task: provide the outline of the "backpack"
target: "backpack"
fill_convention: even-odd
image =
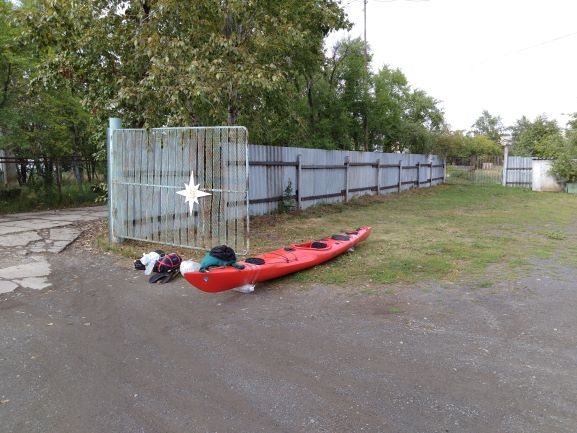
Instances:
[[[162,256],[157,263],[157,272],[162,273],[171,273],[180,269],[180,265],[182,261],[181,257],[175,253],[172,253]]]

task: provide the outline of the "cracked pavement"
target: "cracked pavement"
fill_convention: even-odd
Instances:
[[[3,253],[0,257],[0,293],[12,292],[19,287],[38,290],[46,288],[51,285],[48,280],[52,269],[47,257],[61,252],[82,233],[82,224],[94,221],[107,216],[107,206],[100,206],[47,211],[0,215],[0,249]]]

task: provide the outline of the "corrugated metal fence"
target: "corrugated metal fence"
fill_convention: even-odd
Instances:
[[[290,182],[292,192],[291,197],[301,209],[324,203],[334,203],[348,200],[355,196],[370,194],[385,194],[415,188],[427,187],[443,183],[445,170],[443,159],[434,155],[402,154],[329,150],[287,147],[275,147],[259,145],[249,145],[249,198],[251,215],[260,215],[276,211],[286,194]]]
[[[532,171],[532,164],[533,158],[531,157],[509,156],[507,160],[507,166],[505,172],[505,185],[513,187],[531,188],[533,176]]]

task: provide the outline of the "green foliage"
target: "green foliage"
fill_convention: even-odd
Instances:
[[[51,81],[65,79],[82,91],[83,98],[91,108],[101,114],[120,113],[128,126],[236,124],[239,114],[261,109],[263,96],[278,93],[285,85],[322,62],[324,37],[329,31],[346,27],[343,12],[334,1],[269,2],[200,0],[183,2],[168,0],[152,0],[136,1],[112,0],[76,2],[68,0],[54,0],[28,14],[27,21],[30,25],[25,38],[42,45],[47,56],[43,63],[44,71],[38,78]]]
[[[97,141],[93,139],[96,127],[92,117],[82,107],[79,98],[71,88],[62,85],[58,82],[52,82],[50,86],[36,79],[40,73],[40,66],[50,55],[41,49],[46,44],[28,40],[26,44],[21,44],[27,33],[37,30],[30,28],[26,20],[29,14],[38,13],[46,9],[41,2],[23,1],[17,7],[5,0],[0,0],[0,149],[6,150],[7,154],[24,160],[35,159],[34,165],[24,163],[20,165],[19,180],[22,185],[30,182],[31,187],[36,188],[42,185],[50,194],[57,173],[58,192],[61,200],[60,175],[56,172],[57,158],[74,155],[85,161],[94,161]],[[82,189],[83,175],[82,168],[75,159],[68,168],[75,173],[78,186]],[[51,51],[56,54],[56,47],[52,46]]]
[[[480,155],[489,156],[494,156],[501,155],[503,152],[501,146],[487,136],[483,135],[476,135],[472,137],[466,137],[465,143],[466,155],[464,156],[482,156]]]
[[[564,138],[561,131],[555,120],[548,120],[546,116],[539,116],[532,122],[524,116],[523,116],[512,129],[512,154],[522,156],[531,156],[548,159],[555,158],[563,147]]]
[[[105,204],[108,200],[108,183],[104,182],[99,183],[91,186],[91,191],[96,194],[96,197],[94,201],[96,203]]]
[[[125,125],[131,127],[232,124],[241,123],[249,128],[252,142],[265,144],[345,149],[372,150],[374,145],[384,150],[428,151],[444,119],[436,101],[420,90],[411,89],[401,71],[384,68],[376,76],[370,72],[363,42],[359,39],[341,41],[335,46],[331,56],[325,57],[323,46],[325,36],[331,31],[349,27],[337,0],[317,0],[262,2],[239,0],[204,0],[176,2],[172,0],[91,0],[83,2],[68,0],[50,0],[30,8],[21,17],[25,25],[21,39],[39,55],[40,65],[31,76],[33,82],[48,86],[64,84],[73,89],[102,126],[109,115],[122,117]]]
[[[296,202],[294,194],[293,186],[292,185],[292,181],[289,179],[287,186],[284,191],[281,202],[279,204],[278,209],[280,213],[284,213],[293,211],[296,207]]]
[[[59,195],[55,189],[45,189],[42,184],[38,185],[34,183],[17,189],[19,192],[17,197],[7,197],[2,193],[3,189],[0,188],[0,214],[23,212],[50,209],[94,205],[96,194],[89,190],[80,191],[74,181],[70,180],[65,180]]]
[[[11,187],[5,187],[1,186],[0,189],[0,202],[8,202],[16,199],[21,195],[22,191],[22,189],[18,187],[19,188]]]
[[[436,153],[444,156],[447,158],[464,158],[486,156],[500,156],[503,152],[502,147],[487,136],[483,135],[466,136],[462,131],[451,132],[445,131],[437,137],[433,150]]]
[[[564,152],[554,161],[551,170],[551,174],[556,177],[558,181],[569,183],[573,183],[577,182],[577,160],[572,158],[570,152]]]
[[[498,116],[494,116],[490,114],[487,110],[484,110],[479,118],[475,122],[472,126],[472,131],[474,135],[483,135],[487,137],[495,143],[500,144],[502,136],[505,132],[505,128],[502,123],[502,119]]]

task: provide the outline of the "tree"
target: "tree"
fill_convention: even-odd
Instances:
[[[503,153],[501,146],[488,137],[484,135],[475,135],[471,137],[466,137],[464,150],[465,156],[497,156]]]
[[[397,150],[402,151],[405,146],[403,142],[403,127],[407,94],[409,91],[409,87],[407,79],[400,69],[392,69],[385,65],[379,70],[374,79],[375,86],[374,91],[374,96],[375,100],[371,114],[370,119],[372,142],[384,150],[391,151]]]
[[[30,29],[26,36],[29,41],[45,44],[47,55],[41,79],[70,81],[80,93],[89,108],[98,113],[121,115],[129,126],[145,126],[207,124],[235,124],[239,117],[261,107],[270,97],[299,76],[309,74],[323,59],[322,42],[328,31],[346,27],[344,14],[335,0],[305,0],[298,2],[279,1],[215,0],[178,1],[168,0],[91,0],[83,2],[68,0],[52,0],[28,14],[26,19]],[[49,47],[56,47],[52,55]]]
[[[563,146],[564,139],[560,128],[555,120],[548,120],[546,115],[539,116],[532,122],[524,116],[518,120],[516,124],[512,129],[512,154],[522,156],[531,156],[543,158],[554,158]]]
[[[89,139],[93,119],[82,108],[79,100],[69,89],[62,87],[45,88],[40,82],[33,83],[30,79],[35,73],[42,60],[39,56],[41,51],[29,43],[25,48],[20,43],[20,37],[26,31],[21,21],[15,18],[37,6],[34,2],[23,1],[19,10],[3,0],[0,1],[0,80],[3,84],[0,99],[0,146],[14,156],[23,160],[19,171],[20,183],[27,183],[30,169],[29,159],[34,159],[35,163],[34,171],[42,178],[44,187],[50,191],[54,178],[54,172],[59,168],[55,162],[57,158],[80,155],[86,160],[91,160],[96,149],[93,141]],[[72,159],[71,166],[81,188],[82,186],[82,164],[76,159]],[[60,192],[60,176],[56,176],[57,184]]]
[[[494,116],[490,114],[487,110],[484,110],[479,118],[475,122],[472,126],[472,131],[474,135],[484,135],[486,136],[495,143],[500,144],[501,142],[501,138],[505,132],[505,128],[502,123],[502,120],[500,116]]]
[[[433,147],[432,152],[449,159],[460,158],[468,156],[468,153],[466,147],[467,138],[464,132],[460,130],[452,131],[446,129],[436,137]]]

